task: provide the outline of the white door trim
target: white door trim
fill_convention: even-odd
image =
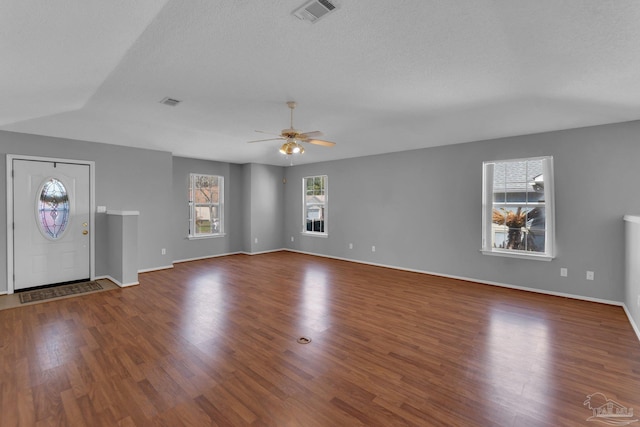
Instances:
[[[6,191],[7,197],[7,222],[6,226],[7,234],[7,294],[14,294],[14,257],[13,206],[13,160],[25,160],[76,164],[89,166],[89,177],[90,181],[89,185],[90,197],[90,221],[91,225],[90,236],[90,279],[95,280],[95,161],[90,161],[33,156],[6,154],[6,171],[7,175],[6,179],[7,187]]]

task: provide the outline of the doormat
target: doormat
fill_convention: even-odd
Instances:
[[[19,298],[21,303],[26,303],[61,297],[104,289],[97,281],[87,281],[89,282],[84,282],[36,290],[23,292],[19,293]]]

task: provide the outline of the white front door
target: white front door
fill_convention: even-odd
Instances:
[[[90,235],[93,231],[90,221],[90,168],[88,164],[83,164],[13,159],[13,208],[14,290],[90,278]]]

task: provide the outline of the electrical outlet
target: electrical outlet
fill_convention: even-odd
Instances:
[[[290,238],[291,242],[294,242],[294,236],[291,236]]]
[[[257,244],[258,243],[258,239],[257,236],[254,240],[254,243]]]
[[[568,273],[568,272],[567,268],[561,268],[560,275],[563,277],[567,277]]]
[[[371,248],[372,252],[374,252],[376,251],[376,247],[374,246],[372,246],[372,250]]]
[[[638,296],[637,304],[640,309],[640,293]]]
[[[586,274],[586,279],[589,280],[594,280],[594,272],[592,271],[587,271]]]
[[[353,243],[349,243],[349,249],[353,249]]]
[[[166,248],[162,248],[161,250],[161,254],[164,255],[166,255]]]

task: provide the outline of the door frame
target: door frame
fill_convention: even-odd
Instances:
[[[7,234],[7,294],[13,294],[15,281],[14,276],[14,260],[13,199],[13,160],[23,160],[32,161],[65,163],[89,166],[89,180],[90,226],[90,244],[89,248],[90,254],[90,280],[95,280],[95,162],[91,161],[34,156],[6,154],[6,180],[7,186],[6,190],[7,222],[6,226]]]

